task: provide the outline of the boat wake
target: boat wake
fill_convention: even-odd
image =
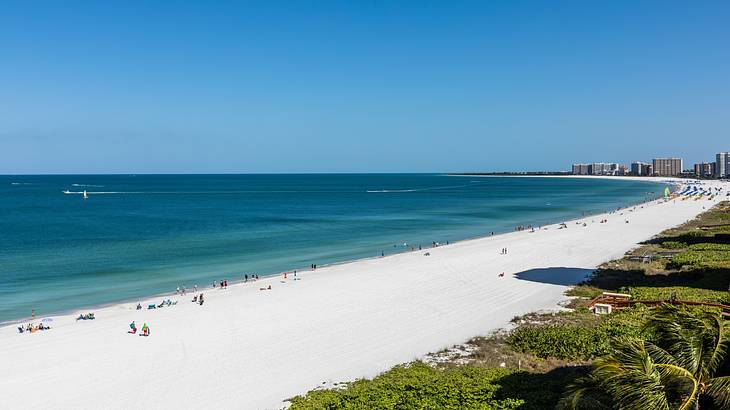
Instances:
[[[460,188],[472,186],[473,185],[454,185],[456,186],[451,186],[431,187],[425,188],[403,189],[392,189],[370,190],[365,191],[368,193],[402,193],[419,192],[428,191],[449,189],[456,188]],[[471,181],[471,183],[477,183],[480,181]]]

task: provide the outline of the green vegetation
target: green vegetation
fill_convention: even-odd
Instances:
[[[312,409],[432,409],[516,409],[525,402],[517,399],[496,399],[496,392],[500,389],[499,380],[512,372],[506,370],[464,366],[445,369],[435,369],[419,361],[407,365],[397,366],[372,380],[361,380],[346,384],[346,388],[340,389],[310,391],[306,396],[299,396],[291,399],[291,410]]]
[[[656,337],[653,342],[635,337],[623,337],[612,340],[611,352],[597,360],[589,376],[580,379],[569,388],[561,404],[565,409],[596,408],[617,408],[630,410],[657,409],[730,408],[730,376],[716,376],[724,362],[729,335],[727,323],[718,313],[704,312],[666,304],[652,311],[649,326]]]
[[[532,354],[540,358],[555,358],[565,360],[589,360],[608,353],[610,349],[609,339],[622,336],[647,337],[644,327],[648,310],[642,307],[629,310],[604,318],[596,318],[590,313],[575,313],[575,315],[583,315],[595,318],[593,326],[584,323],[570,324],[553,324],[545,326],[539,326],[530,325],[518,327],[507,339],[509,346],[517,351]]]
[[[470,349],[464,365],[464,357],[432,363],[417,362],[396,367],[372,380],[359,380],[334,389],[313,391],[291,399],[293,409],[512,409],[531,410],[561,407],[576,409],[730,409],[730,362],[724,354],[730,341],[718,309],[709,307],[680,308],[672,305],[652,308],[639,304],[606,316],[593,315],[586,307],[589,301],[605,291],[627,293],[636,301],[667,301],[674,297],[678,300],[730,304],[730,203],[723,202],[693,221],[665,232],[628,253],[625,257],[602,265],[588,281],[566,292],[573,297],[572,311],[554,314],[532,314],[513,319],[517,327],[510,333],[475,339],[467,343]]]
[[[715,269],[727,267],[730,262],[730,244],[708,243],[698,243],[689,246],[687,250],[674,256],[667,265],[668,268],[681,269],[691,268],[692,269]]]

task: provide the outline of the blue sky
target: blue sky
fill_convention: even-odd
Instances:
[[[671,1],[558,2],[554,1],[419,2],[103,2],[0,2],[0,173],[375,172],[421,172],[568,169],[571,162],[650,160],[654,156],[683,156],[686,168],[730,146],[730,3]]]

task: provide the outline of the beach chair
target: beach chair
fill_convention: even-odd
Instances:
[[[156,309],[156,305],[154,304],[149,304],[148,306],[148,310],[152,309]]]

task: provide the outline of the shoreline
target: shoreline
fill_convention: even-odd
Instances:
[[[721,199],[654,201],[625,210],[566,220],[567,230],[548,224],[538,231],[519,231],[458,242],[451,245],[328,266],[300,273],[298,281],[271,276],[249,284],[233,284],[226,290],[205,289],[205,306],[198,306],[178,296],[179,305],[155,310],[134,311],[132,306],[117,305],[96,311],[96,320],[76,323],[73,317],[55,317],[51,330],[22,335],[10,326],[0,328],[0,361],[13,370],[0,377],[0,382],[15,394],[8,398],[8,407],[37,408],[62,407],[87,408],[128,408],[130,394],[150,408],[224,407],[229,408],[282,408],[283,400],[319,386],[376,375],[392,367],[504,327],[514,316],[544,309],[556,309],[566,298],[564,291],[603,262],[624,254],[628,249],[662,231],[692,218]],[[149,339],[126,334],[128,322],[149,323],[152,331]],[[273,291],[257,290],[271,283]],[[498,252],[508,246],[508,255]]]
[[[48,317],[75,316],[83,312],[99,310],[144,301],[149,301],[159,298],[167,298],[180,296],[173,291],[145,295],[132,299],[126,299],[105,303],[85,305],[63,310],[53,311],[43,315],[37,315],[35,319],[29,316],[0,322],[0,328],[33,322]],[[606,179],[620,180],[625,177],[612,176],[574,175],[480,175],[458,174],[443,174],[447,176],[460,177],[522,177],[561,178]],[[419,250],[402,250],[383,256],[370,256],[317,265],[319,269],[370,260],[375,260],[408,253],[419,252]],[[632,177],[638,180],[658,184],[668,184],[677,190],[687,181],[696,182],[688,179],[665,177]],[[438,246],[448,246],[460,243],[509,234],[516,231],[494,231],[494,235],[479,235],[450,241],[449,245],[442,244]],[[284,271],[260,275],[260,280],[279,277],[285,273],[290,273],[294,271],[303,272],[308,272],[312,269],[294,268]],[[630,207],[650,203],[658,199],[653,199],[646,201],[641,201],[622,206],[617,209],[626,209]],[[580,218],[586,218],[603,214],[611,211],[596,211],[598,212],[580,216]],[[234,279],[229,281],[231,285],[244,284],[244,279]],[[206,284],[198,290],[200,291],[217,290]],[[559,222],[549,222],[544,228],[555,225]],[[432,248],[423,246],[423,251]],[[568,222],[575,221],[569,218]]]

